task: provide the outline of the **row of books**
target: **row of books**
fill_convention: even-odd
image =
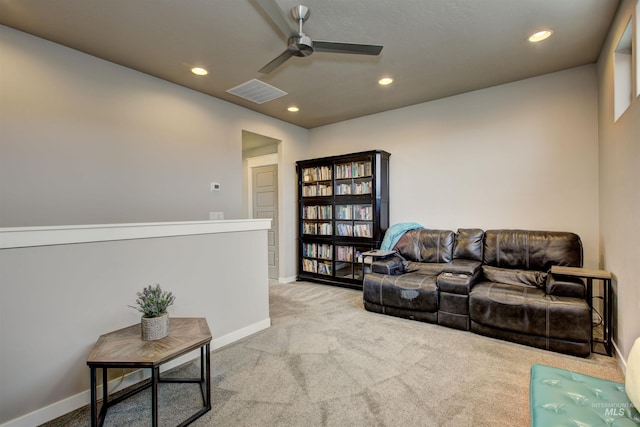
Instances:
[[[335,165],[335,171],[336,179],[349,178],[363,177],[372,175],[372,169],[371,162],[367,161],[360,162],[354,162],[345,164]]]
[[[332,275],[332,267],[331,263],[308,259],[302,258],[302,265],[303,271],[322,274],[328,275]]]
[[[337,235],[342,236],[368,237],[372,237],[372,227],[370,223],[361,224],[341,223],[336,224]]]
[[[332,205],[315,205],[313,206],[303,206],[303,219],[323,219],[330,220],[332,217]]]
[[[353,261],[353,257],[354,249],[352,246],[336,246],[336,259],[339,261],[344,261],[351,262]]]
[[[336,205],[336,219],[345,220],[349,220],[353,219],[358,220],[373,220],[373,209],[371,205]]]
[[[332,252],[333,246],[328,244],[305,243],[307,244],[303,244],[303,256],[306,257],[319,258],[331,260],[332,258]]]
[[[332,229],[332,225],[330,222],[324,223],[319,223],[303,221],[303,234],[322,235],[332,235],[333,230]]]
[[[304,183],[310,182],[332,180],[332,171],[330,166],[320,166],[322,167],[306,168],[302,169],[302,179]]]
[[[312,185],[303,185],[302,189],[302,193],[303,197],[329,196],[333,195],[332,194],[332,186],[329,184],[316,184]]]
[[[335,195],[348,195],[371,194],[372,190],[372,181],[362,181],[364,182],[344,183],[336,183],[335,188]],[[330,185],[326,184],[303,185],[303,197],[328,196],[332,196],[332,190]]]
[[[354,195],[363,194],[370,194],[372,190],[372,185],[371,181],[366,181],[364,182],[357,182],[352,184],[350,183],[337,183],[335,187],[336,195],[347,195],[356,194]]]

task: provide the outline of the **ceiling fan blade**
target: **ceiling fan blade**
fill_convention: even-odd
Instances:
[[[290,58],[294,55],[288,50],[285,51],[258,71],[260,73],[267,74],[274,70],[281,65]]]
[[[297,30],[293,28],[289,21],[275,1],[276,0],[253,0],[268,16],[276,27],[281,31],[283,35],[287,38],[291,37],[293,35],[297,34]]]
[[[350,43],[326,41],[313,40],[313,45],[314,51],[322,52],[345,53],[352,54],[375,55],[379,55],[383,47],[382,45],[378,45],[354,43]]]

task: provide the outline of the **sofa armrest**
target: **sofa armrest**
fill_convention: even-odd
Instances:
[[[394,255],[386,258],[374,261],[371,265],[371,272],[389,275],[399,275],[405,273],[404,263],[402,258]]]
[[[566,297],[574,297],[584,299],[586,298],[586,287],[584,283],[580,278],[567,276],[548,274],[546,285],[546,293],[550,295]]]

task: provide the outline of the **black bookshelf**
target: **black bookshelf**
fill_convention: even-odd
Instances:
[[[298,161],[296,165],[298,184],[298,280],[305,280],[359,289],[362,288],[363,268],[361,253],[378,248],[389,225],[389,153],[380,150]]]

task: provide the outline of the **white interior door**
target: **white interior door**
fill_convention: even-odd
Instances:
[[[253,218],[268,218],[272,220],[271,227],[268,232],[268,270],[270,279],[278,279],[279,275],[278,264],[278,216],[277,205],[278,201],[277,186],[277,165],[267,165],[267,166],[252,167],[252,189],[253,211]]]

